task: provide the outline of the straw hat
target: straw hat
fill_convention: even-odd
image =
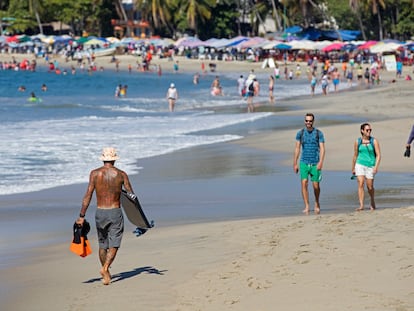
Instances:
[[[103,148],[102,155],[101,154],[100,160],[105,161],[114,161],[120,158],[118,156],[116,150],[116,149],[112,147],[105,147],[107,148]]]

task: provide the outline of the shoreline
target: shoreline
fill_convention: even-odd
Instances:
[[[298,116],[298,128],[293,130],[263,131],[258,134],[251,134],[240,140],[224,143],[230,153],[214,155],[217,146],[207,146],[186,149],[142,161],[152,163],[147,169],[158,167],[160,172],[141,172],[132,178],[139,185],[140,178],[146,179],[146,188],[139,189],[150,203],[148,207],[165,204],[167,208],[161,213],[168,213],[170,203],[189,210],[197,205],[206,214],[216,212],[210,207],[217,206],[222,210],[233,207],[239,208],[242,201],[253,213],[256,206],[270,204],[263,201],[265,191],[275,195],[270,200],[277,207],[279,195],[291,195],[283,189],[279,192],[272,174],[266,179],[268,169],[279,165],[272,153],[281,153],[282,181],[296,197],[292,204],[296,216],[271,217],[224,221],[218,221],[155,227],[139,239],[126,232],[120,253],[112,267],[114,281],[108,288],[101,285],[98,269],[96,238],[94,232],[89,233],[94,253],[83,260],[68,252],[69,243],[43,246],[30,250],[25,264],[0,271],[2,278],[10,281],[5,285],[5,310],[26,310],[29,304],[35,310],[47,310],[58,307],[64,310],[108,310],[108,305],[117,304],[125,310],[135,310],[137,304],[150,310],[187,311],[197,310],[212,311],[220,308],[225,310],[270,309],[276,304],[286,310],[302,310],[311,304],[321,311],[344,309],[387,311],[391,309],[411,310],[414,305],[410,282],[414,273],[412,265],[411,238],[413,233],[414,207],[387,208],[385,203],[374,213],[349,211],[336,214],[322,211],[321,215],[302,216],[298,177],[290,169],[295,133],[303,124],[303,114],[309,110],[316,114],[316,126],[323,131],[327,140],[327,156],[324,169],[328,177],[323,187],[330,188],[329,174],[339,172],[349,180],[353,141],[358,135],[359,123],[333,125],[325,122],[325,115],[360,115],[371,123],[380,143],[383,157],[379,172],[406,173],[413,161],[402,157],[406,140],[412,125],[412,82],[400,81],[383,87],[287,100],[287,106],[299,102],[300,110],[277,112],[282,116]],[[66,212],[54,211],[63,218],[77,210],[84,190],[83,184],[63,187],[54,195],[65,201]],[[35,194],[39,203],[50,200],[47,196],[56,189]],[[49,206],[41,211],[45,216],[54,209],[53,202],[48,202]],[[161,194],[155,190],[162,183],[167,191]],[[21,199],[21,203],[32,198],[33,194],[25,194]],[[193,200],[198,195],[207,193],[207,198]],[[387,183],[379,173],[378,184]],[[223,174],[220,184],[213,176]],[[200,171],[208,175],[195,180]],[[254,154],[255,148],[269,155]],[[355,205],[356,196],[348,198]],[[253,181],[245,184],[247,176]],[[240,147],[248,149],[245,155]],[[65,230],[70,228],[71,217]],[[224,185],[233,187],[231,192]],[[302,298],[296,299],[299,291]],[[324,192],[321,199],[329,194]]]
[[[207,311],[220,309],[229,310],[242,310],[255,307],[265,309],[276,303],[285,310],[302,310],[311,303],[319,310],[329,311],[338,310],[338,299],[342,308],[363,309],[386,311],[391,309],[412,310],[414,302],[410,285],[413,268],[411,263],[414,255],[408,252],[413,231],[414,206],[398,209],[377,210],[373,218],[371,212],[356,212],[332,215],[282,217],[201,224],[191,224],[176,228],[161,228],[139,238],[126,236],[118,258],[112,267],[114,281],[107,287],[102,285],[98,276],[96,253],[84,259],[62,254],[67,252],[67,244],[37,250],[43,254],[29,265],[8,270],[3,276],[21,285],[19,291],[25,292],[24,299],[12,299],[16,292],[9,292],[8,300],[4,301],[5,310],[27,310],[27,304],[31,304],[34,310],[49,310],[58,306],[63,310],[109,310],[108,305],[118,304],[125,310],[135,310],[138,304],[150,310],[191,311],[200,308]],[[75,267],[76,273],[62,272],[61,267],[66,265]],[[319,300],[313,300],[322,290],[326,294]],[[244,234],[240,234],[241,228],[249,228]],[[302,293],[300,300],[295,296],[298,291]],[[168,254],[166,259],[160,254]],[[357,247],[363,242],[364,247]]]

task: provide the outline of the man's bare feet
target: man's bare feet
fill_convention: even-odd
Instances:
[[[100,272],[100,273],[102,277],[102,283],[105,285],[109,285],[111,281],[111,276],[109,272],[110,271],[106,271],[102,268]]]
[[[315,204],[314,213],[316,214],[320,214],[320,205],[319,204]]]
[[[374,206],[371,206],[370,209],[372,211],[374,211],[376,208],[375,204]]]

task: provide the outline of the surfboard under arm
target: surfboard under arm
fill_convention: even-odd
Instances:
[[[150,222],[143,211],[137,196],[122,189],[121,198],[121,204],[126,215],[129,221],[133,224],[137,226],[137,229],[133,232],[139,235],[144,233],[155,225],[153,221]]]

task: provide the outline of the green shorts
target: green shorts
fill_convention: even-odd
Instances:
[[[309,174],[311,177],[311,181],[314,182],[320,182],[322,178],[322,174],[321,170],[318,170],[316,164],[306,164],[301,162],[300,165],[300,172],[301,180],[308,179]]]

